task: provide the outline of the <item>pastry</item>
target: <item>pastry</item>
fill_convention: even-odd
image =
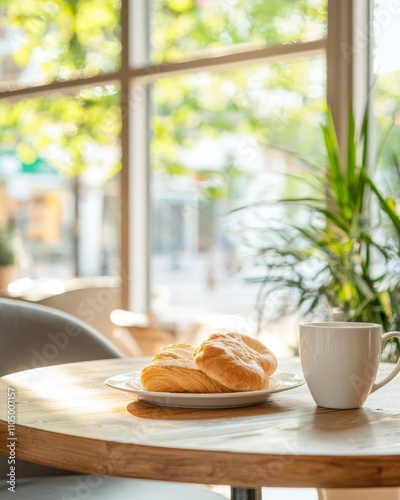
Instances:
[[[256,339],[237,333],[217,333],[212,335],[195,350],[193,358],[199,368],[212,379],[234,391],[250,391],[266,389],[270,384],[269,376],[273,374],[277,367],[277,360],[275,356],[266,346]]]
[[[154,356],[151,364],[142,370],[141,375],[141,382],[144,390],[155,392],[192,393],[214,393],[231,392],[231,390],[210,378],[200,370],[192,358],[195,348],[189,344],[185,343],[177,343],[161,347],[161,351]]]
[[[266,346],[256,339],[237,333],[231,333],[225,334],[217,333],[212,335],[196,349],[188,343],[179,343],[163,346],[160,351],[153,357],[152,363],[141,371],[141,382],[144,390],[154,392],[193,393],[219,393],[261,390],[270,387],[270,377],[277,367],[277,361],[274,355]]]

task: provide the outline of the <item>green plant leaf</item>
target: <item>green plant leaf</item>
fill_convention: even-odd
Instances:
[[[396,230],[396,236],[398,240],[399,244],[398,252],[400,253],[400,219],[396,212],[392,208],[391,203],[388,203],[366,172],[367,171],[362,171],[362,175],[365,181],[376,196],[377,197],[381,207],[388,216],[392,222],[394,227]]]

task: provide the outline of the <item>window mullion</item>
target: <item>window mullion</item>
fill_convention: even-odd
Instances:
[[[332,113],[337,132],[339,145],[342,155],[344,155],[347,142],[347,127],[349,108],[352,102],[353,84],[353,61],[354,57],[353,36],[353,0],[328,0],[328,28],[327,51],[327,101]]]
[[[38,96],[40,97],[58,92],[62,92],[64,94],[71,94],[83,88],[96,85],[112,84],[121,80],[121,71],[116,71],[116,72],[100,74],[93,77],[84,78],[80,78],[72,80],[60,81],[55,81],[47,84],[29,87],[11,89],[6,91],[0,91],[0,99],[18,99]]]
[[[329,0],[328,5],[327,71],[327,102],[332,112],[337,132],[340,150],[344,154],[347,143],[347,126],[350,106],[353,106],[358,124],[359,125],[367,102],[370,83],[370,38],[369,34],[370,18],[369,1],[363,0]]]
[[[122,68],[122,151],[123,157],[122,194],[122,213],[121,268],[123,291],[123,307],[134,311],[145,312],[149,309],[150,281],[149,261],[150,257],[150,241],[149,230],[150,214],[149,187],[148,147],[149,143],[149,127],[148,118],[149,114],[148,91],[147,85],[132,80],[131,76],[130,67],[136,64],[144,64],[148,59],[148,2],[144,0],[135,0],[134,8],[128,8],[128,2],[122,2],[123,7],[121,17],[123,49]]]
[[[315,41],[276,45],[254,50],[238,51],[227,53],[212,57],[201,57],[180,62],[170,62],[159,64],[153,64],[139,65],[142,61],[136,57],[135,66],[130,69],[130,76],[137,81],[148,82],[160,77],[176,75],[201,71],[223,71],[239,66],[245,66],[263,63],[269,64],[277,62],[284,62],[307,57],[308,58],[324,55],[326,48],[326,38],[315,40]]]
[[[122,46],[121,63],[121,148],[122,159],[121,180],[120,188],[121,192],[121,236],[120,245],[122,290],[121,305],[124,308],[129,308],[131,266],[130,261],[130,233],[129,218],[131,205],[130,202],[130,185],[131,177],[129,157],[130,157],[130,120],[129,97],[129,23],[128,19],[129,13],[129,2],[121,2],[121,42]]]

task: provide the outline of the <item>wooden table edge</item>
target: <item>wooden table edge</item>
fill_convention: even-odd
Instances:
[[[338,456],[277,454],[245,453],[171,448],[107,441],[68,435],[16,425],[16,456],[21,459],[65,469],[80,473],[193,483],[228,485],[245,488],[276,487],[340,488],[391,487],[400,486],[400,455],[379,455],[379,465],[375,456],[364,455],[342,455]],[[10,441],[6,437],[7,423],[0,419],[0,454],[8,455],[7,445]],[[23,447],[18,444],[18,437],[28,446]],[[27,449],[35,449],[35,456],[31,456]],[[76,458],[79,453],[79,465]]]

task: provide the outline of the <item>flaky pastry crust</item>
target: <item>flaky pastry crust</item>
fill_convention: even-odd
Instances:
[[[180,393],[220,393],[231,392],[230,389],[213,380],[200,370],[183,366],[165,365],[154,363],[143,369],[141,373],[141,382],[143,387],[146,391]]]

